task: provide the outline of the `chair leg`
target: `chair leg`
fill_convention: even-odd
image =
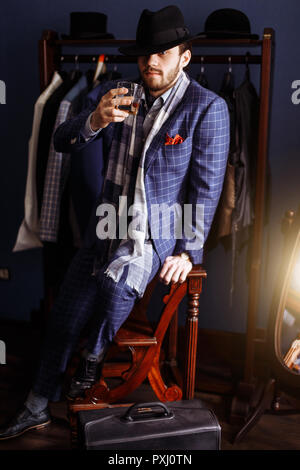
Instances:
[[[171,364],[177,362],[177,350],[178,328],[178,308],[177,308],[170,322],[169,329],[169,341],[167,355],[167,359]]]
[[[174,314],[169,326],[168,343],[168,347],[166,361],[170,369],[172,374],[175,381],[182,390],[183,380],[182,374],[178,366],[177,348],[178,338],[178,307]]]
[[[184,391],[184,398],[189,400],[194,398],[195,379],[196,367],[196,358],[198,334],[198,324],[199,304],[199,300],[202,288],[202,279],[198,277],[191,277],[188,281],[188,313],[186,323],[186,336],[185,359]]]
[[[68,410],[68,417],[70,425],[71,444],[71,448],[76,449],[78,445],[78,428],[77,417],[77,413],[72,410],[69,405]]]
[[[148,373],[148,379],[151,386],[156,395],[160,401],[176,401],[182,399],[182,391],[180,387],[174,384],[168,387],[165,383],[162,377],[160,370],[160,366],[159,362],[160,356],[160,347],[156,354],[152,365]]]

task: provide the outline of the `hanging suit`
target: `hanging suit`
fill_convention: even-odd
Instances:
[[[47,101],[63,81],[59,73],[55,72],[49,85],[38,98],[34,107],[34,113],[31,136],[29,142],[27,179],[26,182],[25,199],[24,203],[25,207],[25,211],[24,218],[19,229],[16,241],[13,250],[14,252],[43,246],[39,238],[39,222],[38,207],[35,174],[36,176],[37,154],[39,131],[44,107]]]
[[[209,247],[211,248],[215,246],[221,238],[239,232],[252,224],[254,211],[255,174],[257,153],[258,124],[259,114],[259,99],[254,86],[250,80],[248,69],[245,78],[241,84],[236,89],[234,85],[234,79],[232,73],[225,73],[219,95],[223,97],[227,104],[230,118],[230,145],[226,172],[223,189],[213,223],[212,229],[209,239]]]

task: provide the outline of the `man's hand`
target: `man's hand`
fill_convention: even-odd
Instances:
[[[92,131],[97,131],[98,129],[107,127],[111,122],[120,122],[124,121],[129,114],[128,112],[120,109],[116,106],[123,105],[130,105],[133,99],[133,97],[116,98],[117,95],[124,94],[129,91],[125,88],[120,88],[116,89],[112,89],[105,94],[101,99],[96,109],[93,113],[91,117],[90,123]]]
[[[179,254],[175,256],[169,256],[166,258],[160,273],[159,278],[160,281],[167,285],[171,282],[172,284],[179,281],[181,283],[185,281],[188,274],[191,270],[193,266],[191,262],[187,259],[182,258]]]

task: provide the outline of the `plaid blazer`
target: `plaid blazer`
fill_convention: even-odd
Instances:
[[[173,113],[167,120],[153,139],[147,151],[145,159],[145,187],[147,200],[149,229],[157,234],[156,227],[152,226],[151,213],[151,205],[167,203],[169,207],[176,204],[191,204],[192,212],[192,231],[196,232],[197,205],[203,206],[203,243],[207,238],[222,189],[227,161],[230,135],[228,109],[225,101],[211,91],[200,86],[195,80],[192,79],[183,98]],[[89,115],[96,107],[100,99],[107,91],[116,85],[112,82],[107,82],[100,90],[87,108],[76,117],[63,123],[56,131],[54,137],[54,144],[57,151],[69,153],[81,149],[93,139],[86,142],[80,134]],[[203,248],[187,249],[192,239],[186,239],[184,231],[183,238],[172,237],[167,239],[160,236],[153,238],[153,242],[162,264],[167,256],[187,251],[193,264],[201,264],[203,257]],[[106,158],[112,141],[119,134],[118,130],[122,123],[112,123],[104,129],[94,138],[103,138],[103,154]],[[99,251],[103,250],[105,241],[96,239],[96,216],[94,215],[90,227],[94,232],[94,243]],[[166,145],[169,137],[174,138],[177,134],[181,137],[176,145]],[[174,234],[173,220],[170,220],[170,233]],[[101,196],[96,205],[101,204]],[[89,235],[89,245],[93,244]]]

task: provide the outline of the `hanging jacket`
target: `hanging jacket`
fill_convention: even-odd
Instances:
[[[209,85],[208,80],[205,73],[201,71],[198,75],[197,74],[196,80],[201,86],[205,88],[210,89]]]
[[[35,248],[39,248],[43,246],[39,237],[39,221],[35,174],[36,176],[37,152],[40,126],[44,108],[47,101],[63,81],[59,73],[55,72],[49,85],[39,97],[35,103],[31,137],[29,141],[28,156],[28,165],[24,205],[25,212],[23,220],[18,231],[17,239],[13,248],[13,252]]]
[[[223,187],[220,199],[213,222],[211,231],[208,239],[206,248],[211,249],[216,246],[219,240],[232,233],[232,220],[233,210],[235,206],[235,163],[236,159],[235,124],[236,119],[235,114],[234,83],[234,78],[232,72],[225,72],[219,93],[219,94],[225,101],[228,108],[230,124],[230,144],[227,164]]]
[[[259,114],[259,99],[254,86],[250,80],[248,68],[245,77],[245,78],[239,87],[235,88],[233,75],[229,72],[225,73],[219,94],[226,101],[228,108],[230,120],[230,145],[229,154],[223,188],[219,204],[217,209],[208,243],[208,249],[213,248],[221,238],[239,231],[253,223],[253,211],[255,184],[255,173],[257,153],[258,126]]]
[[[255,88],[251,81],[247,70],[244,81],[235,91],[236,135],[236,150],[235,175],[235,206],[233,214],[233,219],[234,229],[238,231],[252,224],[254,217],[255,175],[258,140],[259,104],[259,98]]]

